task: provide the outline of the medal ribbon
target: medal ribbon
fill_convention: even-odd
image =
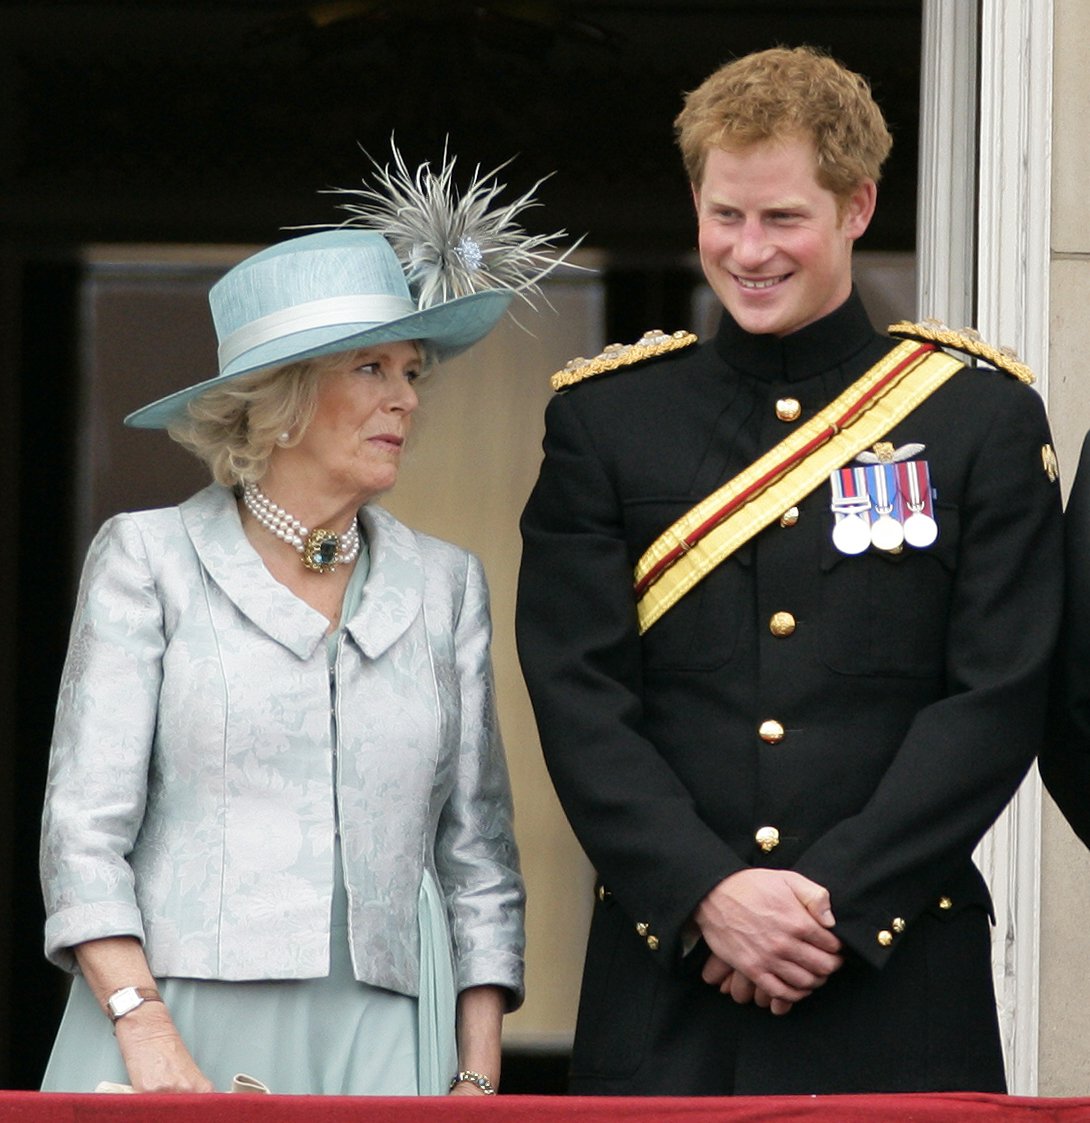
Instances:
[[[890,515],[893,507],[893,502],[891,498],[891,481],[888,470],[891,465],[879,464],[868,466],[865,470],[868,480],[868,492],[873,496],[875,510],[878,515]],[[895,484],[892,490],[895,495]]]
[[[896,465],[899,487],[902,492],[907,498],[907,506],[912,513],[923,513],[933,518],[933,509],[928,466],[926,461],[908,461]]]
[[[874,497],[875,518],[870,528],[871,542],[877,548],[883,550],[895,550],[901,547],[904,540],[904,532],[899,515],[896,476],[893,463],[880,463],[866,467],[869,493]]]
[[[939,532],[934,513],[928,461],[920,460],[897,465],[899,486],[906,497],[906,506],[909,513],[904,521],[905,540],[913,547],[926,548],[934,542]]]
[[[863,468],[842,468],[837,470],[829,477],[833,496],[832,509],[839,519],[849,515],[863,516],[871,507],[871,500]]]

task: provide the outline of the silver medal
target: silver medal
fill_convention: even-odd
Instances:
[[[870,527],[870,537],[874,546],[880,550],[889,551],[899,548],[905,540],[905,530],[899,522],[888,514],[882,513]]]
[[[870,526],[867,519],[857,514],[848,514],[838,520],[833,530],[832,535],[834,544],[841,553],[848,555],[856,555],[865,552],[871,544],[871,537]]]
[[[895,488],[892,465],[883,463],[865,468],[869,492],[873,495],[876,517],[870,527],[871,539],[875,547],[884,551],[898,550],[904,541],[903,528],[898,520],[892,517],[895,500]]]
[[[832,534],[833,545],[843,554],[856,555],[864,552],[870,546],[870,519],[871,499],[865,488],[865,479],[860,468],[834,471],[830,478],[833,497],[831,507],[836,519]],[[845,483],[849,484],[852,494],[845,494]]]
[[[926,548],[935,542],[938,534],[938,528],[935,520],[921,511],[916,511],[907,518],[904,525],[904,540],[911,546],[917,548]]]
[[[930,488],[929,468],[926,461],[912,461],[903,465],[899,470],[902,475],[903,483],[907,485],[907,506],[909,514],[904,523],[904,538],[906,543],[915,548],[926,548],[936,541],[938,534],[938,526],[936,521],[927,511]]]

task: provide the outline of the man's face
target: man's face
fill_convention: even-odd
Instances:
[[[743,329],[755,334],[788,335],[812,323],[840,306],[851,292],[851,253],[854,242],[866,229],[874,210],[876,188],[872,180],[865,180],[838,210],[837,196],[817,183],[815,150],[809,140],[799,137],[763,142],[738,150],[710,149],[701,184],[693,189],[698,221],[700,259],[706,278],[723,305]]]

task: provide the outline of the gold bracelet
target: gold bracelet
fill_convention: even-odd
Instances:
[[[486,1095],[495,1095],[497,1090],[487,1076],[468,1070],[458,1072],[450,1083],[449,1090],[453,1090],[456,1085],[463,1082],[473,1084]]]

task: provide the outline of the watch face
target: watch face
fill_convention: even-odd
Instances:
[[[126,987],[117,991],[108,998],[107,1003],[112,1019],[116,1020],[142,1004],[144,1000],[138,993],[135,987]]]

